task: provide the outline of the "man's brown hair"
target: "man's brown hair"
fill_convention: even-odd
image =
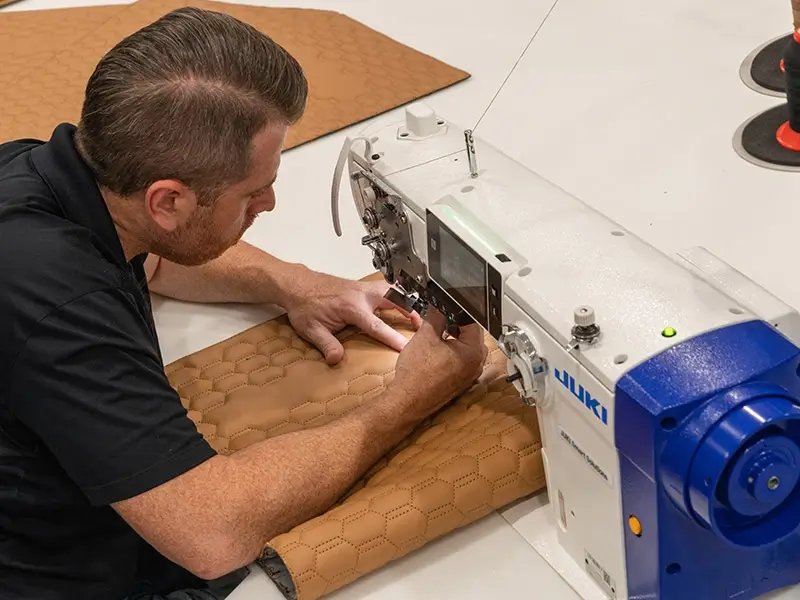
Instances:
[[[308,85],[301,66],[284,48],[251,26],[223,13],[188,7],[174,10],[122,40],[100,60],[87,84],[84,103],[76,137],[77,147],[102,186],[123,197],[135,194],[159,179],[177,179],[192,189],[204,204],[214,199],[225,186],[245,179],[251,170],[251,141],[267,124],[278,121],[290,126],[302,116],[307,102]]]

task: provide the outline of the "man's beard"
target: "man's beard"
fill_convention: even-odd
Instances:
[[[218,258],[239,241],[254,222],[256,216],[248,216],[238,235],[231,240],[224,240],[214,233],[213,220],[209,214],[207,219],[199,217],[170,233],[156,237],[150,245],[152,253],[171,262],[184,266],[200,266]]]

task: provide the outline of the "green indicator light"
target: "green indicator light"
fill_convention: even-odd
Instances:
[[[666,327],[662,332],[662,336],[669,338],[674,337],[677,333],[675,329],[671,327]]]

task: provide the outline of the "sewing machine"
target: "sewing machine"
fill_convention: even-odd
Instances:
[[[541,553],[576,588],[598,598],[680,600],[687,598],[748,600],[800,581],[800,376],[800,317],[797,312],[704,249],[695,247],[672,258],[419,102],[407,108],[404,121],[378,124],[346,142],[335,170],[331,203],[334,226],[340,236],[338,187],[348,180],[375,265],[393,285],[392,300],[412,310],[440,309],[454,325],[478,322],[508,356],[508,375],[523,401],[539,412],[546,477],[558,542]]]

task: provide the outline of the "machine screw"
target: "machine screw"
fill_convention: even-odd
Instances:
[[[780,481],[779,477],[775,476],[773,476],[768,479],[767,485],[768,489],[772,491],[776,490],[780,485]]]

